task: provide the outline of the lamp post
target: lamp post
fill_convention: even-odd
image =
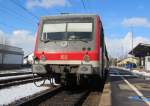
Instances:
[[[133,26],[131,26],[131,42],[132,54],[131,52],[132,58],[131,69],[133,68],[133,53],[134,55],[133,50]]]

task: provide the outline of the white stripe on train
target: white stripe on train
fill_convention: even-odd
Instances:
[[[78,60],[49,60],[47,61],[41,61],[38,63],[43,64],[62,64],[62,65],[66,64],[73,65],[86,64],[92,64],[93,67],[99,67],[100,65],[99,61],[91,61],[87,62]]]

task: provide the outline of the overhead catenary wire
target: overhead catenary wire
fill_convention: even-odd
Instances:
[[[84,0],[81,0],[82,5],[84,9],[85,11],[86,9],[86,8]]]
[[[1,5],[0,8],[0,12],[4,13],[8,15],[10,14],[11,16],[14,15],[16,20],[18,21],[19,19],[21,22],[33,24],[33,21],[30,20],[24,17],[23,15],[19,14],[18,13],[18,12],[12,9],[12,10],[9,9]]]
[[[25,11],[36,19],[39,20],[39,17],[24,7],[15,1],[14,0],[10,0],[10,1]]]
[[[26,16],[25,18],[23,14],[19,14],[19,12],[14,10],[15,9],[8,8],[5,6],[1,4],[0,8],[0,12],[3,14],[4,14],[5,12],[5,16],[13,16],[13,18],[17,21],[21,21],[22,23],[26,23],[27,25],[27,23],[31,25],[33,25],[34,21],[33,23],[33,19],[32,22],[30,18],[29,20],[28,16],[26,19]],[[0,27],[2,28],[6,27],[5,28],[12,30],[20,28],[19,27],[13,24],[9,24],[8,19],[7,22],[2,20],[0,22]],[[34,17],[32,16],[32,18],[36,18]],[[4,15],[1,15],[3,16],[4,16]],[[4,19],[3,17],[2,19]]]
[[[5,23],[0,21],[0,26],[1,26],[8,27],[6,28],[13,30],[11,29],[16,29],[16,27],[11,25],[9,25]]]

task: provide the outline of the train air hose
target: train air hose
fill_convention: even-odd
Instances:
[[[36,75],[33,71],[33,67],[32,69],[33,81],[33,82],[35,86],[39,87],[44,85],[46,80],[45,78],[42,78],[42,80],[37,80],[36,77],[37,73]]]

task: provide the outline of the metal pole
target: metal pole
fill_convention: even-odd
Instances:
[[[131,34],[132,39],[131,37],[132,42],[131,46],[132,44],[132,63],[131,67],[132,65],[131,70],[133,67],[133,53],[134,55],[133,50],[133,26],[131,26],[131,30],[132,36]]]

